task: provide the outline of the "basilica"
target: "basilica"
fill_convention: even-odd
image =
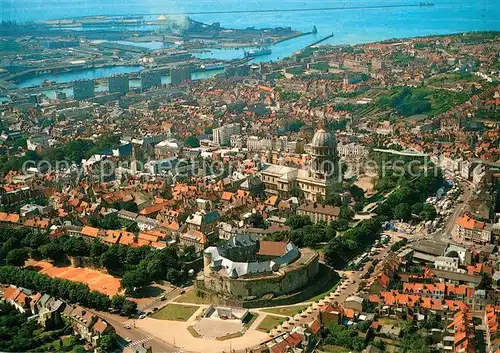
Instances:
[[[282,198],[287,198],[294,195],[294,191],[300,190],[306,200],[315,202],[326,197],[326,193],[328,182],[342,182],[342,174],[340,169],[336,137],[332,134],[320,128],[315,134],[311,143],[311,159],[310,163],[302,168],[297,168],[274,164],[261,172],[262,180],[265,186],[265,192],[269,195],[276,195]]]

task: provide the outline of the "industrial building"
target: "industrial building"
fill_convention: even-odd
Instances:
[[[115,75],[117,76],[112,76],[108,78],[108,87],[109,93],[116,93],[125,94],[129,92],[129,80],[127,76],[125,75]]]
[[[186,66],[187,67],[182,67],[176,68],[171,70],[171,84],[179,84],[185,81],[187,81],[191,80],[191,71],[192,71],[190,67]]]
[[[74,82],[73,91],[74,89],[74,96],[75,100],[83,100],[94,97],[95,95],[95,90],[94,81],[92,80],[80,80]]]
[[[143,91],[149,89],[153,87],[157,87],[161,86],[161,73],[157,71],[142,71],[140,76],[141,80],[141,87]]]

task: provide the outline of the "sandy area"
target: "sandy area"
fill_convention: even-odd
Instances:
[[[40,268],[39,272],[55,278],[59,278],[66,279],[87,284],[92,289],[109,295],[110,296],[119,293],[120,283],[119,279],[112,276],[93,269],[69,267],[55,267],[51,264],[45,261],[39,261],[37,262],[27,263],[29,265]]]
[[[363,175],[358,178],[358,179],[354,184],[365,191],[365,195],[367,193],[372,193],[373,191],[374,186],[373,181],[373,176],[367,175]]]

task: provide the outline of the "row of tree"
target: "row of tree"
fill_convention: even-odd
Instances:
[[[186,251],[182,260],[178,254],[178,249],[175,245],[159,250],[155,250],[147,246],[136,248],[119,244],[109,245],[104,243],[99,239],[88,241],[80,237],[72,237],[65,235],[52,239],[46,234],[36,234],[27,228],[12,229],[0,228],[0,261],[10,266],[22,267],[30,256],[36,259],[47,259],[59,264],[68,264],[68,257],[82,257],[85,263],[92,266],[104,268],[111,274],[122,276],[121,286],[129,292],[148,286],[155,281],[167,280],[172,283],[180,283],[186,277],[182,269],[183,258],[192,259],[192,253]]]
[[[381,223],[375,219],[370,219],[359,222],[355,227],[348,230],[342,235],[334,238],[330,241],[324,250],[325,259],[328,264],[334,267],[342,266],[364,250],[368,245],[374,242],[381,230]]]
[[[62,299],[71,303],[78,303],[86,307],[103,311],[108,311],[112,308],[124,315],[129,316],[135,313],[137,309],[137,304],[119,295],[110,298],[105,294],[92,290],[85,284],[64,279],[54,278],[41,274],[36,271],[9,266],[0,266],[0,283],[5,284],[12,284],[21,287],[27,288],[38,292],[50,294],[52,296]]]
[[[414,214],[424,220],[433,220],[437,215],[435,208],[431,205],[424,202],[429,196],[434,195],[443,184],[443,179],[440,169],[435,172],[429,172],[428,175],[422,174],[413,178],[405,177],[397,177],[392,174],[380,178],[377,183],[376,188],[385,191],[389,184],[394,190],[387,198],[386,200],[378,205],[376,212],[378,215],[383,217],[382,220],[401,219],[408,222]]]

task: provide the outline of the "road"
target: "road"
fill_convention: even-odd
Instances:
[[[382,248],[378,248],[379,254],[372,256],[370,256],[371,260],[366,262],[363,267],[362,271],[336,271],[341,275],[345,275],[349,281],[345,281],[341,286],[341,289],[338,296],[337,295],[336,300],[340,303],[344,302],[346,298],[357,293],[359,285],[363,281],[362,277],[367,273],[374,260],[382,261],[389,253],[392,245],[397,241],[396,237],[391,237],[391,241]]]
[[[173,345],[159,339],[148,334],[135,326],[135,319],[129,319],[118,315],[105,312],[98,312],[98,315],[102,317],[110,324],[114,327],[117,335],[124,338],[127,337],[131,339],[131,343],[122,342],[122,347],[131,346],[143,345],[146,347],[151,347],[154,353],[161,353],[165,352],[170,353],[181,353],[183,351]],[[129,325],[130,329],[125,328],[124,325]]]
[[[451,238],[451,233],[456,223],[456,220],[461,216],[467,205],[472,195],[472,190],[469,184],[464,183],[460,183],[463,191],[462,196],[461,202],[456,205],[454,210],[448,218],[447,223],[443,230],[434,233],[429,236],[436,241],[446,243],[450,242]]]

